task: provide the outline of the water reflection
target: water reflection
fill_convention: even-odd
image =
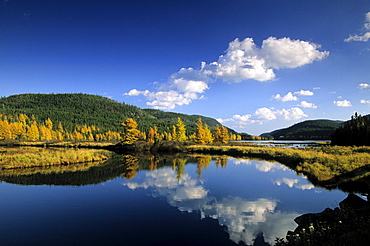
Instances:
[[[55,166],[48,169],[18,170],[7,173],[3,171],[0,175],[0,181],[25,185],[69,185],[77,186],[102,183],[111,180],[116,179],[125,186],[127,191],[147,191],[151,196],[161,199],[165,199],[169,205],[184,213],[193,213],[201,219],[213,219],[226,228],[230,239],[236,243],[242,242],[248,245],[252,245],[258,235],[262,233],[265,241],[273,244],[276,237],[284,238],[288,230],[293,230],[296,226],[294,219],[303,213],[321,211],[339,196],[316,187],[308,181],[306,177],[298,176],[285,166],[275,162],[258,160],[198,155],[182,157],[174,156],[161,157],[152,155],[147,157],[127,155],[114,155],[111,160],[104,163],[86,164],[82,166],[59,167]],[[139,197],[142,192],[132,192],[138,195],[138,202],[143,200]],[[161,213],[155,216],[160,220]],[[363,187],[369,187],[367,181]],[[118,190],[117,196],[121,195]],[[121,190],[122,186],[118,185]]]
[[[141,188],[146,189],[151,188],[152,196],[157,197],[165,197],[170,205],[183,212],[199,212],[201,220],[207,217],[217,219],[219,224],[226,227],[232,241],[238,243],[241,241],[249,245],[253,244],[253,242],[258,234],[262,232],[264,237],[267,242],[273,243],[276,237],[285,237],[286,232],[295,228],[292,222],[294,218],[298,216],[298,213],[284,213],[276,209],[278,201],[264,198],[260,198],[256,200],[248,200],[238,197],[225,197],[218,201],[202,184],[201,180],[193,178],[188,173],[183,173],[179,179],[178,170],[171,168],[165,168],[145,173],[145,179],[142,183],[134,182],[124,182],[123,185],[133,190]],[[209,165],[205,160],[197,158],[203,164]],[[202,169],[198,165],[197,172]]]

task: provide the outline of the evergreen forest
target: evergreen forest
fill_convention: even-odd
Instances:
[[[134,136],[134,140],[145,140],[149,137],[149,141],[168,140],[179,140],[179,123],[184,130],[184,136],[180,137],[180,141],[187,139],[194,140],[199,129],[200,125],[210,132],[216,132],[224,128],[228,133],[228,139],[240,139],[233,130],[222,126],[214,119],[197,115],[188,115],[157,110],[140,108],[122,103],[100,96],[84,94],[23,94],[0,98],[0,139],[16,139],[33,141],[42,140],[78,140],[101,141],[111,141],[122,140],[128,143],[133,141],[125,138]],[[133,134],[127,134],[130,130]]]
[[[332,145],[349,146],[370,146],[370,121],[369,116],[361,116],[356,112],[354,116],[352,116],[350,120],[346,122],[342,125],[333,133],[331,138],[332,142]]]

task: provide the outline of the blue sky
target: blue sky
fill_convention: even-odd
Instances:
[[[29,0],[0,0],[0,97],[24,93],[85,93],[103,96],[143,108],[153,108],[182,113],[203,115],[218,119],[221,123],[238,131],[256,135],[311,119],[332,119],[347,120],[355,111],[364,115],[370,113],[370,0],[309,0],[227,0],[147,1],[139,0],[131,1],[55,0],[51,1]]]

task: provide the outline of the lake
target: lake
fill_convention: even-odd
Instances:
[[[34,169],[20,173],[1,174],[0,233],[2,245],[235,245],[262,245],[266,242],[273,244],[276,237],[285,237],[288,230],[294,230],[297,225],[293,219],[302,214],[320,212],[328,207],[333,208],[348,195],[340,190],[330,191],[313,186],[304,176],[299,176],[295,172],[276,162],[246,159],[204,156],[180,157],[168,156],[164,158],[139,158],[127,155],[117,155],[105,164],[80,171],[60,171],[41,169]]]

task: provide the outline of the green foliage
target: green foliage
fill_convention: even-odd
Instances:
[[[277,139],[292,140],[305,140],[314,139],[329,140],[331,135],[340,125],[343,121],[321,120],[306,120],[308,121],[301,122],[293,125],[293,126],[286,128],[273,131],[273,132],[261,134],[262,137]]]
[[[332,135],[331,141],[332,145],[349,146],[370,146],[370,121],[369,117],[358,115],[356,111],[355,116],[352,116],[350,121],[346,122],[343,126],[339,127]]]
[[[61,122],[66,131],[73,132],[77,125],[81,126],[86,125],[91,126],[95,126],[103,132],[109,131],[118,132],[122,132],[122,123],[128,118],[134,119],[138,124],[138,130],[142,132],[146,132],[156,124],[159,132],[172,132],[172,126],[177,124],[177,120],[179,117],[186,126],[188,135],[195,133],[197,119],[201,117],[204,122],[213,130],[215,126],[219,123],[214,119],[197,115],[188,115],[151,109],[141,109],[137,107],[118,102],[101,96],[84,94],[23,94],[0,98],[0,114],[7,115],[16,118],[20,114],[24,114],[30,117],[34,115],[38,124],[44,124],[48,117],[54,124],[54,128]],[[229,129],[230,132],[234,133],[236,132]]]

